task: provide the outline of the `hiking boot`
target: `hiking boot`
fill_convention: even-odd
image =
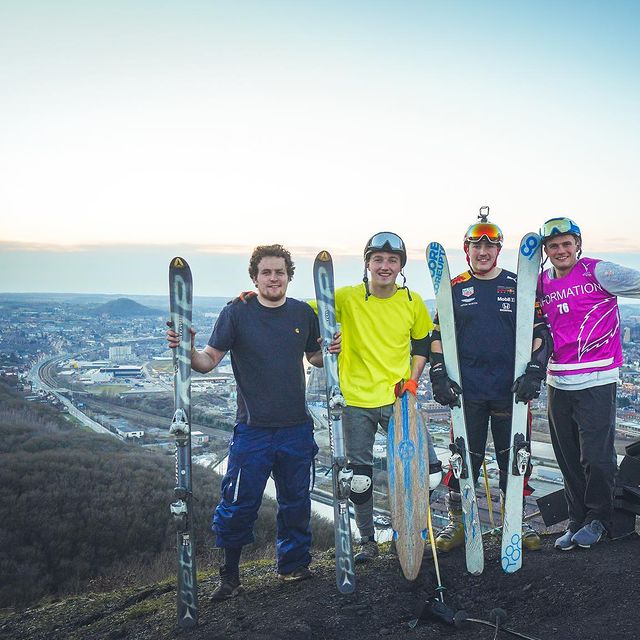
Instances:
[[[301,566],[286,574],[278,574],[278,580],[285,582],[291,582],[300,581],[312,578],[312,574],[307,566]]]
[[[366,536],[360,539],[360,551],[354,556],[354,562],[358,564],[368,562],[379,555],[379,547],[373,536]]]
[[[452,500],[450,495],[447,499],[447,505],[449,522],[439,534],[436,539],[436,547],[438,551],[446,552],[463,545],[465,540],[464,533],[462,505],[460,501]]]
[[[572,540],[574,532],[567,530],[562,536],[557,539],[554,544],[554,548],[562,551],[566,551],[574,549],[576,545]]]
[[[221,601],[235,597],[243,591],[239,578],[239,573],[228,571],[224,565],[220,569],[220,583],[211,596],[211,601]]]
[[[572,536],[571,541],[582,548],[589,548],[600,540],[605,532],[605,528],[599,520],[593,520],[593,521],[585,525],[577,532]]]
[[[522,544],[523,548],[529,551],[535,551],[541,549],[541,540],[538,534],[528,522],[523,521],[522,528]]]

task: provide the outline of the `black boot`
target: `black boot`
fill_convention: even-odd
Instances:
[[[221,601],[235,597],[243,591],[243,587],[241,586],[238,571],[229,571],[225,565],[220,567],[220,584],[214,591],[211,597],[211,601]]]

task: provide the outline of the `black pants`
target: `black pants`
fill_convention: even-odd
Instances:
[[[565,491],[569,514],[569,529],[575,532],[585,524],[597,519],[607,526],[612,515],[614,482],[617,469],[617,461],[614,444],[616,409],[616,382],[581,390],[569,391],[548,387],[548,414],[553,447],[560,468],[564,477]]]
[[[490,424],[499,471],[499,487],[505,493],[507,481],[510,448],[512,409],[512,401],[493,401],[465,400],[464,407],[467,431],[468,447],[470,453],[474,484],[478,480],[480,468],[484,459],[489,425]],[[449,470],[443,483],[452,491],[459,492],[459,482]],[[529,468],[526,475],[524,495],[529,495],[532,491],[528,484]],[[530,419],[527,432],[530,433]]]

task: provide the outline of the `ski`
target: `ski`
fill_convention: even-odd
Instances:
[[[342,415],[345,402],[340,390],[338,372],[338,360],[337,355],[329,353],[328,348],[337,330],[334,293],[334,282],[332,258],[328,251],[322,251],[315,257],[313,272],[322,346],[324,370],[326,379],[327,409],[331,448],[334,514],[336,572],[336,582],[339,592],[345,594],[353,593],[356,586],[351,535],[351,528],[349,508],[349,496],[353,471],[348,467],[342,425]]]
[[[516,402],[514,394],[513,403],[509,461],[503,520],[501,560],[503,570],[509,574],[518,571],[522,565],[522,531],[524,479],[530,457],[530,443],[528,439],[528,403]],[[514,370],[514,380],[523,374],[531,357],[536,289],[541,256],[541,237],[535,233],[528,233],[522,238],[519,248],[517,272],[515,365]]]
[[[449,447],[452,454],[450,461],[452,472],[459,481],[462,501],[463,521],[465,540],[466,566],[470,574],[477,575],[482,573],[484,566],[484,560],[481,527],[470,458],[463,405],[465,399],[460,395],[458,405],[451,408],[453,432],[453,442]],[[450,273],[445,249],[439,243],[433,242],[427,246],[426,257],[435,292],[443,352],[449,378],[457,384],[461,384]]]
[[[175,439],[175,462],[176,484],[174,491],[175,500],[170,507],[177,532],[178,569],[177,592],[177,623],[180,628],[196,627],[198,620],[197,586],[194,531],[194,518],[192,501],[191,452],[191,354],[192,278],[190,269],[186,261],[180,257],[176,257],[170,262],[169,277],[170,309],[172,326],[180,337],[180,344],[173,351],[174,383],[174,413],[169,432]]]

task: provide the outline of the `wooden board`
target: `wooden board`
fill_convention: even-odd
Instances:
[[[387,447],[387,464],[390,508],[392,515],[393,534],[401,567],[407,580],[415,580],[421,567],[425,541],[427,537],[427,513],[429,497],[429,465],[427,432],[421,417],[417,411],[415,397],[408,391],[395,401],[394,412],[389,424]]]

